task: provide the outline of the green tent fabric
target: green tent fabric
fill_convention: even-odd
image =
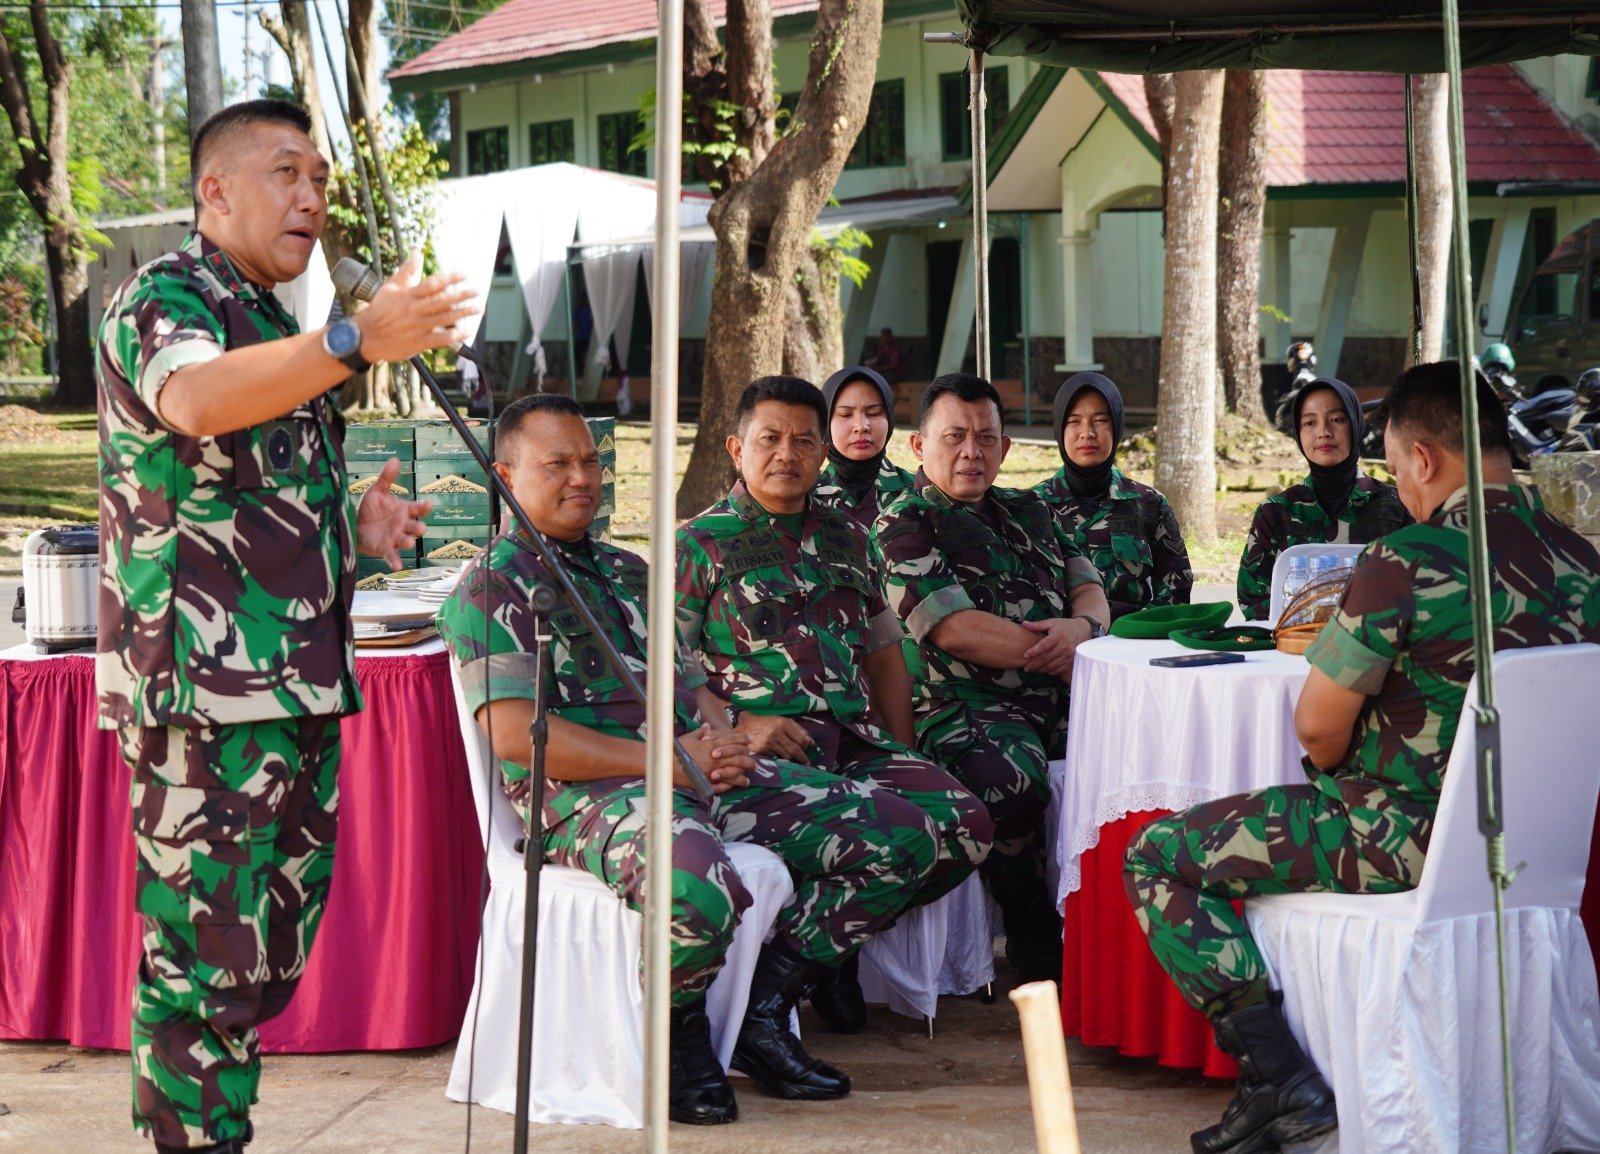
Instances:
[[[970,44],[990,55],[1024,57],[1045,65],[1137,74],[1216,68],[1349,70],[1406,73],[1446,71],[1439,5],[1411,0],[1344,0],[1337,9],[1279,0],[955,0]],[[1562,53],[1600,56],[1600,12],[1565,0],[1524,0],[1518,3],[1461,0],[1461,66],[1474,67]]]

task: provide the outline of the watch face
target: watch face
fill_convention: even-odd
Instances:
[[[326,334],[325,343],[331,354],[338,358],[347,357],[359,350],[361,338],[360,331],[354,323],[348,320],[341,320],[329,327]]]

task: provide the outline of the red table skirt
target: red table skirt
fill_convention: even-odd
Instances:
[[[1122,869],[1127,844],[1144,824],[1171,811],[1157,810],[1131,814],[1100,828],[1100,843],[1081,857],[1081,887],[1065,901],[1062,995],[1063,1030],[1088,1045],[1113,1046],[1126,1056],[1155,1057],[1161,1065],[1200,1070],[1208,1076],[1232,1078],[1238,1073],[1235,1062],[1216,1048],[1208,1022],[1179,996],[1176,986],[1157,962],[1135,918],[1124,887]],[[1600,966],[1600,815],[1597,811],[1586,889],[1581,910],[1593,952]]]
[[[456,1036],[473,983],[482,856],[445,653],[357,659],[366,711],[343,721],[339,827],[331,898],[304,977],[288,1010],[261,1029],[263,1050],[293,1053],[414,1048],[440,1044]],[[134,896],[129,778],[113,732],[96,730],[93,661],[73,655],[51,661],[0,661],[0,1039],[62,1039],[84,1047],[128,1049],[132,982],[141,946]]]

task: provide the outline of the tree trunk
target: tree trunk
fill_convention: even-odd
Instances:
[[[311,35],[310,16],[306,7],[306,0],[280,0],[280,18],[273,18],[266,10],[258,14],[259,23],[278,44],[288,59],[292,86],[297,101],[310,115],[312,122],[312,138],[319,151],[331,160],[333,155],[325,114],[322,104]]]
[[[839,292],[839,254],[828,245],[811,245],[800,263],[797,281],[805,311],[806,328],[818,375],[811,379],[819,383],[834,371],[845,365],[843,342],[843,316]]]
[[[378,5],[372,0],[350,0],[348,8],[348,30],[350,47],[353,51],[357,67],[354,71],[347,68],[347,89],[352,122],[375,123],[382,107],[368,107],[367,99],[377,100],[379,70],[378,61]]]
[[[220,57],[214,0],[180,0],[189,132],[192,140],[206,120],[223,107]]]
[[[1448,137],[1448,92],[1444,74],[1427,74],[1414,76],[1417,187],[1418,191],[1418,270],[1421,286],[1422,326],[1422,363],[1434,362],[1443,358],[1447,289],[1451,267],[1452,193]],[[1474,349],[1457,350],[1461,355],[1471,355]],[[1473,334],[1464,334],[1470,342]]]
[[[1170,150],[1175,87],[1174,77],[1170,74],[1146,74],[1144,78],[1145,96],[1154,126],[1161,155],[1163,190],[1166,186],[1167,160]]]
[[[1156,485],[1168,498],[1185,533],[1201,545],[1216,541],[1215,391],[1216,339],[1217,168],[1223,77],[1219,70],[1184,72],[1177,76],[1165,197],[1166,228],[1163,327],[1158,388]]]
[[[686,517],[724,496],[733,473],[723,443],[731,428],[738,393],[754,378],[782,368],[784,317],[790,291],[817,216],[833,189],[867,114],[882,31],[882,0],[820,0],[812,39],[807,76],[790,130],[712,208],[709,222],[718,237],[699,426],[676,508]],[[727,47],[731,90],[737,76],[748,77],[745,106],[765,88],[764,124],[751,125],[753,140],[771,139],[771,21],[755,18],[767,8],[760,0],[734,0],[729,6]]]
[[[1261,398],[1261,367],[1259,309],[1260,272],[1266,186],[1267,125],[1264,72],[1231,70],[1225,74],[1219,161],[1219,207],[1217,267],[1218,301],[1218,350],[1227,407],[1237,414],[1259,424],[1267,421]]]
[[[43,224],[47,261],[56,311],[59,384],[57,400],[69,404],[93,403],[95,389],[88,320],[86,243],[72,202],[69,178],[69,99],[71,68],[49,28],[45,0],[32,0],[29,12],[41,72],[46,88],[46,120],[42,130],[35,118],[21,52],[11,42],[10,26],[0,21],[0,99],[21,154],[15,182]]]
[[[809,322],[807,298],[798,280],[790,282],[785,295],[782,323],[783,329],[781,370],[783,374],[800,378],[814,383],[823,379]]]

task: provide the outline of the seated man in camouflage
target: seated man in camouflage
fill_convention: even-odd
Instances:
[[[1338,1124],[1332,1093],[1290,1033],[1252,937],[1231,902],[1250,895],[1308,891],[1387,893],[1412,889],[1419,879],[1474,660],[1469,590],[1465,469],[1458,365],[1451,362],[1417,366],[1402,376],[1387,398],[1386,452],[1402,500],[1415,521],[1367,547],[1349,581],[1338,611],[1306,654],[1312,667],[1295,712],[1309,782],[1265,789],[1207,803],[1148,824],[1129,846],[1126,869],[1127,890],[1156,955],[1190,1003],[1211,1018],[1220,1047],[1240,1060],[1238,1093],[1219,1124],[1192,1136],[1197,1153],[1270,1150],[1326,1132]],[[1589,543],[1544,510],[1535,490],[1513,484],[1503,409],[1479,377],[1477,439],[1482,450],[1495,650],[1600,639],[1600,557]]]
[[[751,756],[748,738],[699,720],[690,690],[680,682],[676,710],[678,732],[717,790],[713,801],[680,787],[674,796],[671,1115],[675,1120],[708,1125],[735,1120],[738,1110],[728,1078],[711,1047],[704,993],[719,969],[738,920],[751,901],[721,847],[728,837],[763,845],[786,861],[796,888],[761,953],[732,1064],[779,1097],[814,1100],[842,1097],[851,1087],[846,1075],[807,1055],[789,1029],[789,1012],[811,984],[897,914],[934,866],[936,845],[929,821],[915,806],[869,782],[851,782],[816,769]],[[548,731],[543,849],[547,860],[588,870],[637,910],[642,904],[645,798],[644,706],[633,698],[574,609],[566,604],[550,617]],[[538,395],[514,402],[499,419],[495,468],[564,561],[581,593],[641,683],[646,677],[646,568],[641,558],[589,537],[601,487],[598,451],[577,404],[564,396]],[[439,614],[440,631],[461,669],[466,698],[505,765],[512,797],[527,798],[534,673],[530,588],[548,575],[531,544],[516,530],[500,535],[468,569]]]
[[[939,861],[914,900],[928,902],[955,888],[987,855],[994,827],[982,803],[950,775],[914,751],[910,683],[901,650],[902,626],[885,602],[866,533],[844,513],[811,497],[824,460],[824,397],[815,386],[795,377],[764,377],[748,386],[738,402],[737,433],[727,440],[740,479],[729,497],[687,522],[677,534],[677,608],[681,641],[702,662],[709,681],[698,691],[702,716],[726,716],[730,725],[751,739],[751,751],[814,765],[843,776],[891,789],[929,814],[939,838]],[[851,955],[834,982],[826,982],[813,993],[812,1005],[831,1027],[850,1034],[863,1028],[865,1010]]]
[[[886,563],[888,599],[911,633],[905,650],[915,685],[916,728],[920,747],[983,800],[995,825],[994,847],[981,870],[1004,916],[1008,958],[1027,980],[1061,978],[1061,920],[1044,879],[1044,816],[1050,797],[1047,761],[1063,754],[1069,681],[1076,646],[1106,631],[1110,614],[1099,576],[1037,494],[993,485],[1009,447],[998,393],[987,380],[958,372],[937,378],[921,399],[919,429],[909,441],[922,465],[912,490],[899,495],[880,516],[875,528]]]

